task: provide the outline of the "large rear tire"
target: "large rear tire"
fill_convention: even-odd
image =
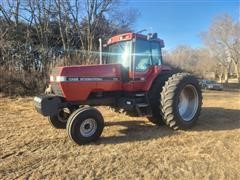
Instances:
[[[163,119],[166,125],[175,130],[180,129],[188,129],[192,127],[197,121],[200,114],[202,103],[202,97],[201,88],[198,81],[194,76],[187,73],[177,73],[170,77],[166,82],[161,93],[161,110],[164,118]]]
[[[149,121],[153,123],[154,124],[161,126],[165,124],[164,119],[163,121],[163,116],[160,110],[158,109],[161,109],[161,105],[160,100],[161,102],[161,97],[160,95],[162,91],[163,87],[165,84],[165,83],[171,75],[170,73],[163,73],[165,74],[160,74],[160,75],[153,83],[148,93],[149,101],[151,106],[152,112],[152,117],[147,117]]]
[[[72,113],[67,122],[67,133],[70,139],[77,144],[81,145],[84,144],[91,143],[89,142],[95,141],[101,136],[104,126],[104,120],[101,114],[97,109],[90,107],[85,107],[87,108],[79,109],[77,110]]]

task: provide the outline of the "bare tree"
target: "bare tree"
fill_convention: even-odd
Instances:
[[[198,58],[196,50],[188,46],[184,45],[180,45],[175,48],[175,49],[168,53],[167,61],[171,64],[178,68],[187,70],[188,71],[195,71],[196,64],[198,60]]]
[[[208,31],[201,34],[203,40],[205,44],[209,49],[211,53],[211,55],[217,59],[219,64],[221,65],[222,72],[225,76],[225,83],[229,82],[228,81],[228,77],[230,69],[231,63],[234,63],[238,80],[240,83],[239,70],[239,45],[240,47],[239,40],[240,36],[239,35],[239,31],[240,31],[238,23],[235,23],[231,17],[231,16],[225,14],[216,17],[210,27]]]
[[[110,6],[113,2],[112,0],[85,0],[86,16],[87,30],[87,34],[83,34],[86,36],[87,43],[87,47],[88,57],[87,63],[90,63],[91,55],[91,53],[90,53],[93,49],[93,41],[95,37],[94,37],[98,24],[99,26],[100,21],[99,21],[103,14],[109,10]]]
[[[231,57],[232,62],[235,68],[236,76],[237,74],[238,81],[240,84],[240,22],[238,21],[234,26],[233,33],[233,37],[234,37],[233,41],[232,46],[230,49]]]
[[[46,85],[50,69],[56,65],[87,64],[96,63],[97,53],[93,55],[92,51],[97,51],[98,47],[98,38],[102,38],[104,41],[114,34],[119,32],[130,31],[130,27],[133,23],[133,19],[126,17],[128,13],[125,11],[126,16],[120,16],[124,21],[117,24],[110,12],[118,12],[120,15],[120,9],[115,6],[116,0],[25,0],[2,0],[0,3],[0,72],[1,76],[0,82],[0,91],[10,94],[17,94],[34,93],[34,91],[42,91]]]

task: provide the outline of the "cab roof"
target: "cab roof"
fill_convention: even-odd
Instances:
[[[152,41],[159,42],[162,48],[163,46],[164,48],[164,41],[162,39],[155,37],[157,38],[153,38],[149,39],[147,35],[144,35],[136,33],[128,32],[129,33],[120,34],[112,37],[108,40],[107,45],[113,44],[118,42],[130,40],[135,39],[135,38],[138,39],[150,40]]]

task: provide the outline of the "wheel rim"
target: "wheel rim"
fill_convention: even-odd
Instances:
[[[85,137],[89,137],[91,136],[96,132],[97,128],[97,124],[95,120],[95,119],[90,118],[85,120],[84,120],[81,125],[80,127],[80,131],[81,135]]]
[[[70,114],[70,110],[67,108],[63,108],[65,109],[60,109],[58,113],[58,119],[59,121],[64,123],[67,122],[68,118]]]
[[[199,105],[199,101],[198,94],[196,88],[192,85],[186,85],[182,90],[179,97],[178,110],[181,117],[184,121],[188,121],[187,122],[192,120],[196,113]]]

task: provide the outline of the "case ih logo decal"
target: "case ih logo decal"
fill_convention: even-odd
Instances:
[[[67,79],[66,77],[67,81],[118,81],[118,78],[114,77],[67,77]]]
[[[95,82],[93,81],[117,81],[120,79],[116,77],[73,77],[59,76],[55,76],[57,77],[50,76],[50,81],[53,82],[76,82],[83,81],[87,82],[91,81]]]

